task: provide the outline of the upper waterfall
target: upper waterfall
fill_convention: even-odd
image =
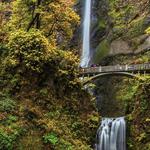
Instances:
[[[82,51],[81,60],[81,64],[80,62],[81,67],[88,67],[88,66],[90,59],[90,32],[91,16],[91,0],[86,0],[85,3],[84,17],[83,28],[83,42]]]

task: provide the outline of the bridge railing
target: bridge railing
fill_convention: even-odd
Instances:
[[[125,72],[144,71],[150,70],[150,63],[146,63],[144,64],[139,64],[127,65],[123,65],[107,66],[101,66],[86,68],[82,68],[81,70],[81,74],[92,74],[96,73],[95,74],[99,73],[110,72]]]

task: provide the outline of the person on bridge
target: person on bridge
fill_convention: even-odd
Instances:
[[[97,65],[96,64],[92,64],[91,67],[97,67]]]

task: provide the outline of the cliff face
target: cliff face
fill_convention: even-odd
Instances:
[[[128,64],[145,63],[150,61],[150,40],[149,29],[150,23],[149,0],[127,0],[129,1],[121,0],[96,0],[94,11],[96,11],[96,21],[92,27],[91,39],[93,52],[93,60],[92,60],[94,64],[105,65]],[[95,90],[95,94],[97,98],[97,107],[100,114],[104,117],[111,117],[126,116],[127,122],[127,144],[128,150],[146,150],[150,149],[149,122],[150,115],[149,94],[150,84],[149,75],[145,76],[140,75],[144,81],[138,81],[134,79],[130,79],[125,77],[104,77],[99,79],[95,82],[96,86]]]
[[[100,63],[105,57],[114,55],[123,54],[137,54],[144,51],[149,49],[150,47],[150,40],[149,35],[146,34],[146,30],[149,26],[150,21],[149,12],[149,1],[147,0],[137,1],[139,0],[131,0],[127,1],[117,0],[106,0],[108,1],[100,0],[102,1],[97,1],[97,5],[96,3],[97,9],[97,21],[95,25],[94,29],[92,29],[92,39],[94,38],[94,40],[92,40],[93,46],[95,49],[93,60],[94,63]]]

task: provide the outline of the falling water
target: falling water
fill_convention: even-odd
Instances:
[[[91,0],[86,0],[85,5],[84,17],[83,28],[83,44],[82,51],[81,62],[80,66],[81,64],[81,67],[88,67],[88,66],[90,59],[90,30],[91,14]]]
[[[101,125],[98,130],[97,133],[97,137],[96,150],[126,150],[126,125],[124,117],[120,117],[118,118],[103,118],[102,121]],[[83,45],[82,49],[81,64],[80,62],[81,67],[88,67],[90,59],[90,32],[91,14],[91,0],[85,0],[84,20],[83,25]]]
[[[126,150],[126,126],[124,117],[119,117],[121,118],[103,118],[102,121],[101,125],[98,130],[97,133],[97,139],[96,150]]]

